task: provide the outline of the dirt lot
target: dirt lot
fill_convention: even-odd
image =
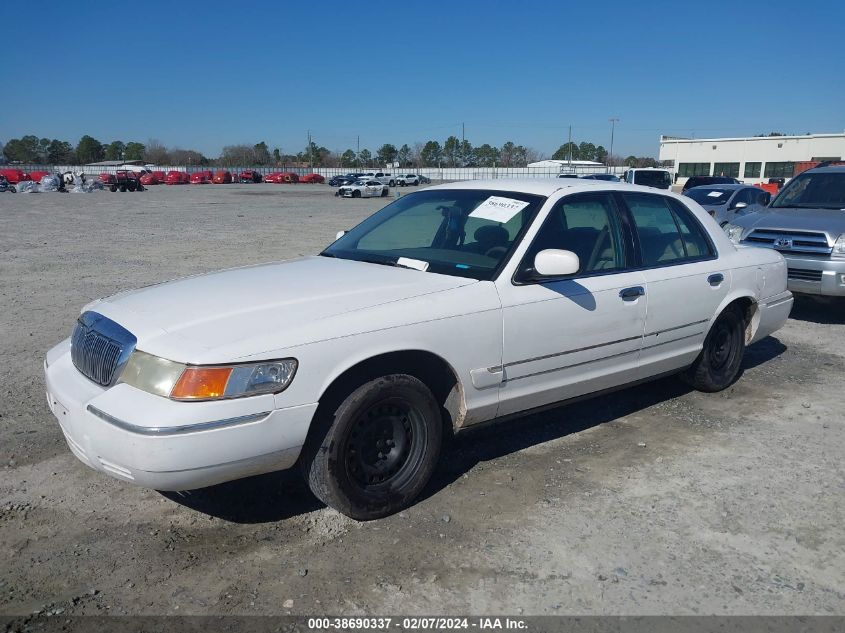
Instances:
[[[158,187],[134,194],[0,194],[0,614],[62,611],[66,614],[355,614],[359,613],[642,614],[845,614],[845,418],[842,407],[845,348],[845,306],[799,303],[785,329],[747,350],[743,376],[733,388],[716,395],[696,394],[672,378],[530,417],[455,441],[447,450],[434,482],[417,506],[386,520],[359,524],[321,506],[292,472],[267,475],[178,496],[132,487],[87,469],[71,455],[45,403],[41,365],[45,350],[68,335],[81,306],[93,298],[178,276],[317,252],[341,229],[353,225],[387,200],[337,200],[327,186],[261,185]]]

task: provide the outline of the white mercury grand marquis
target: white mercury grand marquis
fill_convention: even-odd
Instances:
[[[411,504],[435,470],[444,437],[480,424],[675,372],[699,390],[714,392],[736,380],[745,348],[783,326],[792,306],[783,257],[774,250],[734,245],[698,203],[666,191],[622,183],[557,179],[550,181],[478,181],[436,186],[401,197],[338,238],[320,255],[185,278],[95,301],[85,307],[70,337],[49,351],[44,364],[48,402],[73,453],[87,465],[124,481],[159,490],[185,490],[299,465],[316,497],[357,520],[382,517]]]

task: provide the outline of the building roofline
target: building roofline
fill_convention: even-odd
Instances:
[[[660,139],[660,143],[688,143],[711,142],[744,141],[753,141],[793,139],[824,138],[832,138],[841,137],[845,140],[845,131],[841,132],[835,132],[799,135],[769,136],[733,137],[705,138],[684,138],[665,135],[661,135]]]

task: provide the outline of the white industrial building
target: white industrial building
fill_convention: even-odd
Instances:
[[[723,175],[737,178],[748,183],[766,182],[768,178],[791,178],[797,163],[809,161],[842,160],[845,155],[845,132],[839,133],[813,134],[797,136],[776,136],[733,138],[694,139],[665,136],[660,137],[659,159],[677,174],[677,182],[682,183],[688,177],[696,175]]]

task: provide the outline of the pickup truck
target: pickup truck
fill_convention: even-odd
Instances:
[[[390,187],[396,186],[396,181],[395,177],[391,175],[392,174],[379,171],[375,172],[372,171],[363,173],[359,178],[359,180],[376,180]]]

